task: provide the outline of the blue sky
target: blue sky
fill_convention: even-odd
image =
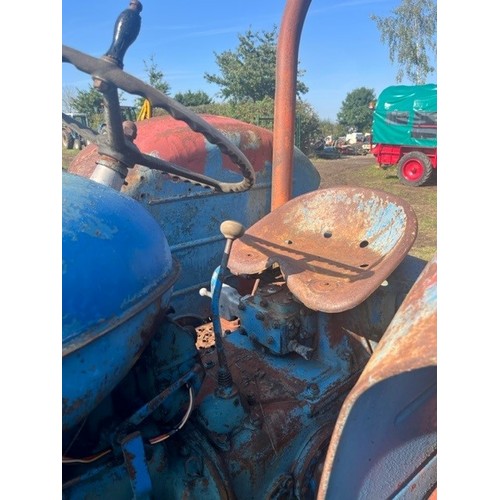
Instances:
[[[279,27],[286,0],[254,0],[250,1],[222,0],[194,0],[171,2],[143,0],[142,24],[141,33],[127,53],[124,70],[145,80],[144,62],[152,55],[171,86],[171,96],[178,92],[203,90],[214,98],[220,88],[204,80],[204,73],[219,73],[214,54],[233,49],[238,45],[237,35],[250,29],[254,31],[271,30],[274,24]],[[370,15],[388,16],[400,4],[400,0],[313,0],[309,9],[302,33],[299,55],[300,67],[306,71],[302,79],[310,89],[303,98],[310,102],[321,118],[335,120],[342,102],[350,91],[362,86],[374,89],[376,95],[387,86],[395,84],[396,67],[390,63],[388,49],[380,40],[380,34]],[[105,53],[111,42],[114,24],[119,13],[128,6],[128,2],[121,0],[87,0],[83,3],[70,0],[63,0],[62,5],[62,40],[64,44],[98,57]],[[64,63],[62,71],[63,86],[88,89],[90,78]],[[436,82],[436,74],[428,76],[428,82]]]

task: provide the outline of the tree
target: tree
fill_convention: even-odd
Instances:
[[[375,100],[374,90],[365,87],[361,87],[349,92],[341,105],[341,108],[337,116],[338,123],[343,126],[345,132],[353,131],[364,132],[370,131],[372,122],[372,113],[369,107],[369,103]]]
[[[221,76],[205,73],[204,77],[210,83],[214,83],[221,88],[220,95],[223,99],[231,102],[260,101],[267,97],[274,99],[275,88],[276,55],[277,45],[277,26],[270,31],[253,32],[249,29],[245,34],[238,34],[239,44],[235,51],[228,50],[219,54],[215,53],[216,60]],[[297,80],[297,95],[306,93],[308,89],[303,82]],[[303,71],[299,71],[299,76],[303,74]]]
[[[74,111],[74,108],[72,103],[76,96],[77,92],[76,87],[70,86],[64,86],[62,89],[62,111],[66,113],[70,113]]]
[[[336,138],[340,136],[344,133],[344,127],[338,123],[335,123],[330,120],[324,120],[320,120],[319,127],[321,134],[321,138],[325,138],[327,136],[331,136]]]
[[[77,89],[76,96],[70,99],[70,107],[80,113],[84,113],[90,115],[101,112],[103,104],[103,98],[101,93],[90,84],[88,90]]]
[[[83,113],[87,115],[90,127],[97,130],[104,120],[103,105],[103,94],[93,87],[93,84],[89,84],[88,90],[75,89],[76,95],[70,96],[68,102],[69,109],[74,110],[79,113]],[[119,99],[121,99],[123,93],[119,91]]]
[[[89,124],[93,129],[97,129],[99,125],[103,120],[103,98],[101,93],[94,88],[92,84],[89,84],[88,90],[76,89],[76,96],[69,98],[69,107],[77,112],[86,114],[88,118]]]
[[[148,83],[153,87],[166,95],[169,95],[171,88],[169,83],[165,80],[165,76],[163,71],[159,69],[157,63],[156,64],[154,53],[149,58],[149,60],[143,60],[145,70],[148,78]],[[145,98],[141,97],[136,99],[135,103],[138,108],[142,106]]]
[[[248,101],[238,103],[228,102],[218,102],[207,105],[199,106],[194,110],[197,113],[210,114],[234,118],[247,123],[251,123],[271,130],[273,129],[274,105],[274,99],[266,96],[263,100],[254,102]],[[300,128],[295,137],[301,142],[295,145],[307,154],[311,148],[311,144],[320,137],[320,121],[318,116],[310,104],[304,101],[298,101],[296,110],[297,120],[297,124]]]
[[[405,74],[413,84],[425,84],[428,73],[432,73],[435,69],[431,64],[431,58],[436,58],[436,42],[437,8],[435,0],[402,0],[401,5],[393,11],[394,15],[384,18],[374,15],[370,16],[376,23],[381,35],[382,42],[388,44],[391,63],[396,61],[399,67],[396,77],[398,83],[402,81]]]
[[[206,105],[212,103],[212,99],[204,91],[200,91],[192,92],[190,89],[186,92],[180,92],[175,95],[174,99],[185,106],[191,107],[196,106]]]

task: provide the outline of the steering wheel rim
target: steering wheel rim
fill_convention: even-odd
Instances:
[[[191,171],[180,166],[141,152],[133,143],[124,137],[122,141],[118,141],[119,145],[114,147],[91,131],[79,128],[79,132],[85,137],[98,144],[98,153],[105,155],[123,163],[130,167],[138,164],[183,178],[191,182],[212,188],[222,192],[242,192],[251,188],[255,182],[255,172],[251,164],[242,151],[217,129],[187,108],[154,88],[122,70],[117,64],[106,58],[96,58],[67,46],[62,45],[62,63],[68,62],[94,79],[122,90],[130,94],[137,95],[149,100],[152,107],[158,107],[164,109],[172,115],[175,119],[183,121],[194,131],[200,133],[211,143],[215,145],[238,166],[243,177],[239,182],[225,182]]]

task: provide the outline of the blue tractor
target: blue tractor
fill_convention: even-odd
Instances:
[[[62,60],[91,75],[96,89],[102,92],[108,133],[104,136],[78,126],[78,131],[92,143],[63,175],[62,238],[63,251],[62,384],[62,496],[66,499],[192,498],[197,499],[428,498],[436,493],[436,259],[426,263],[408,255],[417,234],[416,214],[406,201],[382,191],[347,186],[318,190],[319,176],[310,161],[289,142],[288,124],[293,124],[298,41],[310,0],[287,1],[280,34],[274,133],[223,117],[199,116],[122,70],[125,51],[139,34],[141,3],[133,0],[116,22],[113,43],[104,56],[98,59],[63,45]],[[135,123],[121,120],[118,89],[144,98],[172,115]]]

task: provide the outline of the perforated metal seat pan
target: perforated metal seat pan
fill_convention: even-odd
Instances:
[[[413,209],[405,200],[385,192],[358,187],[342,186],[308,193],[291,200],[266,216],[247,230],[244,236],[234,242],[229,262],[230,271],[236,275],[251,275],[261,272],[275,263],[279,264],[290,290],[294,296],[310,309],[330,313],[341,312],[352,308],[364,301],[384,281],[406,256],[414,242],[417,234],[417,220]]]

